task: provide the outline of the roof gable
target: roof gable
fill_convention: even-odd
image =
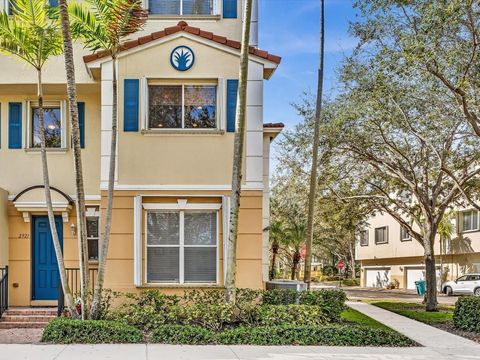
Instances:
[[[137,38],[137,39],[124,42],[122,51],[126,51],[173,34],[184,32],[235,49],[239,50],[241,47],[241,43],[237,41],[231,40],[225,37],[216,35],[211,32],[204,31],[199,28],[190,26],[184,21],[180,21],[176,26],[168,27],[161,31],[155,32],[148,35]],[[278,64],[281,62],[281,57],[271,54],[266,51],[252,47],[249,48],[249,53],[262,59]],[[100,51],[93,54],[87,55],[83,57],[84,62],[87,63],[110,56],[108,51]]]

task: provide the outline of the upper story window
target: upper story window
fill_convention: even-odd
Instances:
[[[46,102],[44,105],[44,116],[45,138],[46,148],[65,148],[65,138],[63,128],[64,128],[62,112],[62,107],[60,102]],[[34,102],[30,102],[30,139],[29,148],[40,148],[41,146],[40,134],[39,115],[38,103]]]
[[[150,14],[157,15],[214,15],[214,2],[217,0],[148,0],[148,9]]]
[[[478,211],[476,210],[468,210],[470,211],[465,211],[460,213],[460,218],[461,230],[462,232],[469,231],[474,231],[479,230],[478,221]]]
[[[388,242],[388,227],[386,226],[382,227],[375,228],[375,244],[387,244]]]
[[[368,230],[361,230],[359,234],[360,244],[362,246],[367,246],[369,245]]]
[[[213,129],[217,128],[217,86],[212,84],[198,85],[189,84],[173,85],[163,85],[149,84],[148,89],[148,127],[150,130],[159,129]]]
[[[412,239],[411,235],[410,234],[406,228],[407,227],[401,226],[400,233],[400,240],[403,241],[411,241]]]
[[[88,216],[87,219],[87,233],[88,255],[88,259],[91,261],[98,261],[99,245],[99,216]]]

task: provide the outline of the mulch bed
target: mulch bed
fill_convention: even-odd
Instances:
[[[465,331],[457,329],[454,327],[452,322],[447,322],[449,323],[437,324],[432,325],[432,326],[459,336],[469,339],[478,343],[480,343],[480,333]]]

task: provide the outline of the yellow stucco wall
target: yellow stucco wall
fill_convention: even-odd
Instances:
[[[233,133],[199,134],[168,134],[168,130],[161,133],[147,134],[141,132],[119,132],[119,168],[118,182],[123,185],[133,184],[137,185],[150,184],[178,184],[211,185],[230,184],[233,153]],[[155,80],[167,83],[180,83],[214,82],[217,86],[217,121],[219,128],[224,130],[226,126],[226,112],[225,79],[238,79],[239,60],[238,56],[186,38],[179,38],[129,55],[119,59],[119,98],[123,99],[123,79],[128,78]],[[179,45],[189,46],[194,51],[196,60],[192,69],[186,72],[176,71],[170,64],[169,58],[172,50]],[[119,128],[123,130],[123,101],[119,109]],[[145,94],[141,90],[140,104],[144,103]],[[143,128],[143,120],[140,127]]]
[[[8,102],[14,102],[35,101],[36,96],[35,87],[31,86],[16,86],[2,85],[0,89],[0,135],[1,139],[0,156],[0,188],[4,188],[12,195],[17,194],[26,188],[35,185],[43,184],[40,155],[38,151],[32,152],[25,149],[27,132],[26,102],[23,107],[24,117],[22,129],[24,135],[23,142],[23,149],[8,149]],[[78,100],[85,102],[85,147],[82,151],[82,156],[85,190],[86,195],[99,195],[100,165],[100,85],[80,86]],[[50,184],[70,195],[75,193],[74,182],[72,153],[70,142],[70,127],[68,115],[65,124],[67,128],[66,137],[66,148],[62,151],[48,151],[48,158],[50,173]],[[66,100],[65,86],[51,85],[45,88],[45,101],[51,100],[53,101]]]
[[[140,290],[134,286],[134,243],[133,239],[134,227],[134,196],[139,193],[131,191],[116,191],[115,196],[110,244],[107,262],[107,269],[105,283],[106,288],[124,292],[135,292]],[[237,256],[237,287],[262,288],[262,191],[244,191],[242,197],[239,224],[239,234]],[[32,223],[26,223],[11,201],[8,206],[9,239],[10,293],[10,306],[29,306],[31,302],[31,243],[32,239],[31,230]],[[155,192],[142,192],[141,195],[148,195],[143,202],[176,202],[176,198],[189,199],[193,202],[220,202],[222,195],[229,195],[229,192],[207,192],[193,191],[177,192],[159,191]],[[69,222],[63,224],[64,242],[64,254],[66,267],[78,267],[78,252],[76,236],[72,235],[70,225],[76,224],[75,209],[71,209]],[[223,236],[222,222],[220,213],[218,224],[219,228],[219,287],[223,282]],[[175,286],[163,287],[154,285],[166,293],[180,293],[187,289],[195,286]],[[106,193],[103,191],[101,205],[101,230],[103,230],[106,202]],[[146,284],[144,288],[153,287]],[[46,215],[44,212],[37,215]]]
[[[9,234],[8,233],[8,219],[7,210],[8,202],[7,204],[8,198],[8,192],[0,188],[0,267],[3,267],[8,264],[8,248],[9,244],[8,239]]]

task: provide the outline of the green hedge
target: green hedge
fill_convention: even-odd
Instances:
[[[120,322],[101,320],[94,321],[90,320],[80,321],[82,320],[74,320],[66,318],[58,318],[49,323],[43,332],[42,338],[42,342],[48,342],[60,344],[82,343],[87,344],[114,343],[140,343],[144,340],[141,331],[136,328]]]
[[[297,326],[306,325],[304,326],[312,325],[312,326],[326,323],[328,320],[323,311],[322,306],[312,305],[299,305],[295,304],[293,305],[262,305],[256,307],[255,318],[255,325],[260,326],[275,326],[288,325]]]
[[[470,297],[462,297],[457,300],[453,317],[453,322],[455,327],[462,330],[471,331],[480,333],[480,297],[468,296]]]
[[[210,344],[222,344],[233,345],[237,344],[260,345],[317,345],[340,346],[414,346],[414,342],[402,335],[391,331],[349,325],[349,326],[328,325],[320,326],[301,326],[297,327],[289,326],[257,327],[241,327],[229,329],[217,333],[197,327],[190,327],[174,325],[164,325],[154,331],[150,339],[152,343],[205,345]]]

